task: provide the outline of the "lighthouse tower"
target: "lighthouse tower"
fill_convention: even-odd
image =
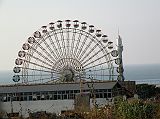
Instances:
[[[120,35],[118,33],[117,44],[117,50],[119,54],[118,58],[120,59],[119,70],[119,75],[118,80],[120,81],[124,81],[123,71],[124,73],[123,64],[122,56],[123,48],[122,39]]]

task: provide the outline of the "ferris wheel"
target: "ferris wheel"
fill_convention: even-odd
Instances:
[[[15,66],[13,69],[15,75],[13,77],[13,81],[16,82],[22,81],[21,82],[26,84],[31,83],[42,83],[65,82],[75,82],[81,79],[86,80],[121,80],[123,76],[119,73],[123,70],[120,66],[122,62],[121,58],[119,58],[119,53],[116,47],[113,42],[108,39],[108,36],[102,33],[101,30],[97,29],[92,25],[90,25],[85,22],[80,22],[77,20],[72,21],[70,20],[60,21],[60,20],[56,22],[52,22],[45,26],[43,26],[38,30],[33,33],[22,46],[22,49],[18,52],[18,56],[15,62]]]

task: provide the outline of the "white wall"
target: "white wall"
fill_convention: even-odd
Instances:
[[[16,112],[22,112],[22,114],[25,118],[26,117],[28,116],[28,112],[31,111],[31,112],[44,111],[53,113],[53,112],[58,114],[61,113],[62,110],[73,110],[74,108],[74,100],[39,100],[37,101],[14,101],[12,102],[13,106],[13,111]],[[11,111],[11,102],[4,102],[1,104],[3,111],[4,111],[8,113],[12,112]],[[108,104],[108,100],[107,100],[104,98],[99,98],[97,99],[96,99],[98,106],[105,106],[103,105]],[[92,109],[93,106],[92,99],[90,99],[90,105]],[[23,111],[20,111],[21,110]]]

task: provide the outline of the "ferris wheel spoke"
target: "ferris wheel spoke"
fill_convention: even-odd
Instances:
[[[65,45],[65,41],[63,31],[62,27],[60,30],[60,33],[62,42],[62,46],[63,50],[62,55],[63,58],[67,58],[67,54],[66,50],[67,50]],[[66,67],[68,62],[64,62],[66,61],[63,62]]]
[[[105,68],[95,69],[84,71],[87,73],[88,72],[92,72],[90,71],[95,72],[102,71],[107,69],[111,69],[108,67]],[[113,67],[113,69],[116,69],[118,67]]]
[[[63,47],[62,57],[66,57],[66,51],[64,38],[63,31],[63,29],[61,27],[60,32],[62,43],[62,49]]]
[[[101,80],[105,81],[103,80],[109,80],[110,81],[111,80],[110,77],[115,77],[117,76],[109,75],[103,75],[99,76],[93,75],[95,76],[89,76],[81,77],[86,80],[90,80],[94,82],[93,83],[98,81],[96,80],[103,81]]]
[[[52,67],[52,65],[48,63],[47,62],[42,60],[39,58],[32,55],[28,53],[26,53],[27,55],[41,62],[42,63],[46,64],[47,66]]]
[[[51,48],[49,44],[48,46],[48,44],[43,36],[42,35],[42,40],[45,45],[50,52],[55,58],[56,59],[58,59],[56,55]]]
[[[112,63],[110,63],[114,60],[116,59],[112,59],[110,55],[108,55],[109,53],[107,49],[105,48],[109,46],[109,44],[106,45],[106,46],[101,43],[103,42],[97,42],[100,44],[99,47],[101,50],[102,48],[102,52],[104,55],[106,60],[110,66],[112,67]],[[110,62],[108,62],[108,61],[109,61]]]
[[[85,61],[83,60],[88,57],[91,52],[93,52],[94,48],[95,50],[98,45],[98,42],[94,47],[90,49],[90,50],[84,57],[81,61],[81,62]]]
[[[75,62],[74,61],[73,57],[74,58],[75,58],[74,51],[75,46],[74,48],[75,42],[75,38],[77,31],[77,29],[73,29],[73,33],[71,45],[71,55],[72,59],[71,57],[70,62]],[[72,64],[73,63],[71,63],[71,64]]]
[[[71,57],[74,57],[73,53],[75,40],[76,30],[77,29],[73,29],[73,33],[71,46]]]
[[[55,38],[59,49],[60,55],[59,59],[62,59],[65,55],[64,56],[65,52],[65,45],[63,33],[62,29],[54,29],[53,32]],[[62,46],[61,46],[59,41],[58,38],[57,34],[61,34]],[[55,32],[58,30],[61,30],[59,32]],[[63,52],[62,50],[63,48]],[[66,63],[65,61],[64,63]]]
[[[45,56],[40,52],[36,50],[36,49],[32,47],[31,49],[38,54],[39,57],[41,57],[52,64],[54,63],[49,59],[47,59],[49,58]]]
[[[56,83],[62,81],[60,78],[56,78],[58,79],[53,79],[46,82],[47,83]]]
[[[68,67],[71,68],[71,67],[74,68],[78,66],[78,64],[77,66],[74,60],[71,59],[73,58],[69,59],[69,60],[65,62],[68,62]],[[60,69],[58,70],[63,69],[67,66],[63,63],[65,61],[61,62],[57,65],[59,66],[56,66],[56,69]]]
[[[44,77],[47,76],[51,76],[51,74],[29,74],[26,76],[32,77],[30,76],[34,77],[32,76],[36,77],[40,76]],[[21,76],[25,76],[23,75],[18,75]]]
[[[80,55],[79,58],[80,61],[81,59],[86,52],[93,42],[92,39],[87,45],[86,47]]]
[[[81,64],[85,67],[101,59],[105,57],[105,55],[104,55],[100,57],[99,57],[96,59],[88,63],[88,64],[83,63]],[[84,64],[85,64],[85,65],[84,66]]]
[[[62,54],[62,49],[59,41],[58,38],[57,34],[55,28],[52,33],[53,33],[55,39],[60,53],[59,52],[60,56],[59,58],[62,57],[63,53]]]
[[[57,49],[57,48],[54,43],[52,38],[48,32],[47,31],[47,35],[50,42],[54,50],[55,50],[57,59],[60,58],[60,55]],[[52,50],[52,52],[53,52],[53,51]]]
[[[69,42],[70,44],[69,39],[70,41],[69,36],[69,28],[66,29],[67,35],[66,33],[67,46],[66,45],[67,49],[67,56],[70,57],[70,51],[69,46],[70,48]]]
[[[38,69],[25,67],[20,67],[18,68],[30,70],[34,71],[41,72],[54,73],[59,74],[57,71],[52,69],[53,70],[43,70],[45,69],[41,70],[43,69]]]
[[[103,50],[101,49],[95,53],[83,62],[84,64],[89,61],[96,56]]]
[[[86,66],[88,65],[84,66],[84,70],[90,69],[104,64],[108,63],[110,61],[106,61],[95,65],[93,65],[89,67]],[[86,67],[86,68],[85,69],[85,67]]]
[[[28,81],[29,83],[32,83],[32,82],[39,82],[40,80],[42,82],[48,79],[51,79],[51,77],[48,78],[42,78],[42,79],[31,80],[31,81]],[[56,77],[55,80],[56,80]],[[47,81],[46,81],[47,82]],[[44,83],[45,83],[45,82]]]
[[[40,66],[39,67],[47,69],[52,70],[52,66],[51,68],[49,67],[44,66],[33,62],[27,60],[23,60],[23,61],[31,64],[36,66]]]
[[[57,69],[62,70],[66,68],[66,65],[64,64],[62,64],[58,66]]]
[[[85,34],[85,37],[83,41],[77,54],[77,57],[78,59],[80,55],[85,44],[89,36],[89,34],[88,32],[86,36]]]
[[[119,75],[111,74],[101,74],[103,75],[97,74],[90,74],[92,75],[88,74],[87,76],[93,76],[91,77],[100,76],[109,76],[107,77],[112,76],[117,76]]]
[[[59,66],[56,67],[57,70],[62,70],[63,68],[61,67],[65,67],[65,64],[64,63],[60,63]]]
[[[45,48],[42,47],[40,43],[37,42],[37,44],[42,51],[50,58],[53,60],[51,61],[56,61],[51,55],[51,54],[46,51]]]
[[[66,54],[67,56],[65,57],[69,58],[70,56],[69,52],[70,54],[69,46],[69,28],[67,28],[66,31],[66,50],[67,50]],[[67,67],[69,64],[69,62],[67,62]]]
[[[88,62],[93,58],[96,56],[98,56],[98,54],[104,49],[101,49],[95,53],[83,62],[82,64],[84,64]],[[112,52],[109,52],[105,55],[102,56],[106,57],[107,54],[107,56]],[[104,57],[100,57],[94,60],[96,60],[96,61]]]
[[[79,46],[80,41],[82,36],[82,31],[80,31],[78,38],[78,40],[75,47],[74,52],[74,56],[76,56],[77,50]]]
[[[41,72],[33,72],[30,74],[25,75],[21,75],[19,76],[26,77],[26,75],[28,79],[32,79],[31,78],[35,80],[46,79],[44,78],[54,79],[52,78],[58,79],[59,76],[55,76],[58,74],[48,73],[48,74]]]

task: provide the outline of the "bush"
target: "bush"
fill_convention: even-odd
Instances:
[[[141,99],[147,99],[153,97],[154,97],[159,94],[160,94],[160,88],[159,88],[154,85],[144,84],[138,84],[136,85],[137,93]]]
[[[157,104],[150,102],[146,102],[138,100],[126,101],[121,100],[123,99],[118,99],[116,103],[115,101],[114,113],[115,115],[115,119],[160,119],[159,115],[158,114],[160,110],[160,108],[159,104]]]

